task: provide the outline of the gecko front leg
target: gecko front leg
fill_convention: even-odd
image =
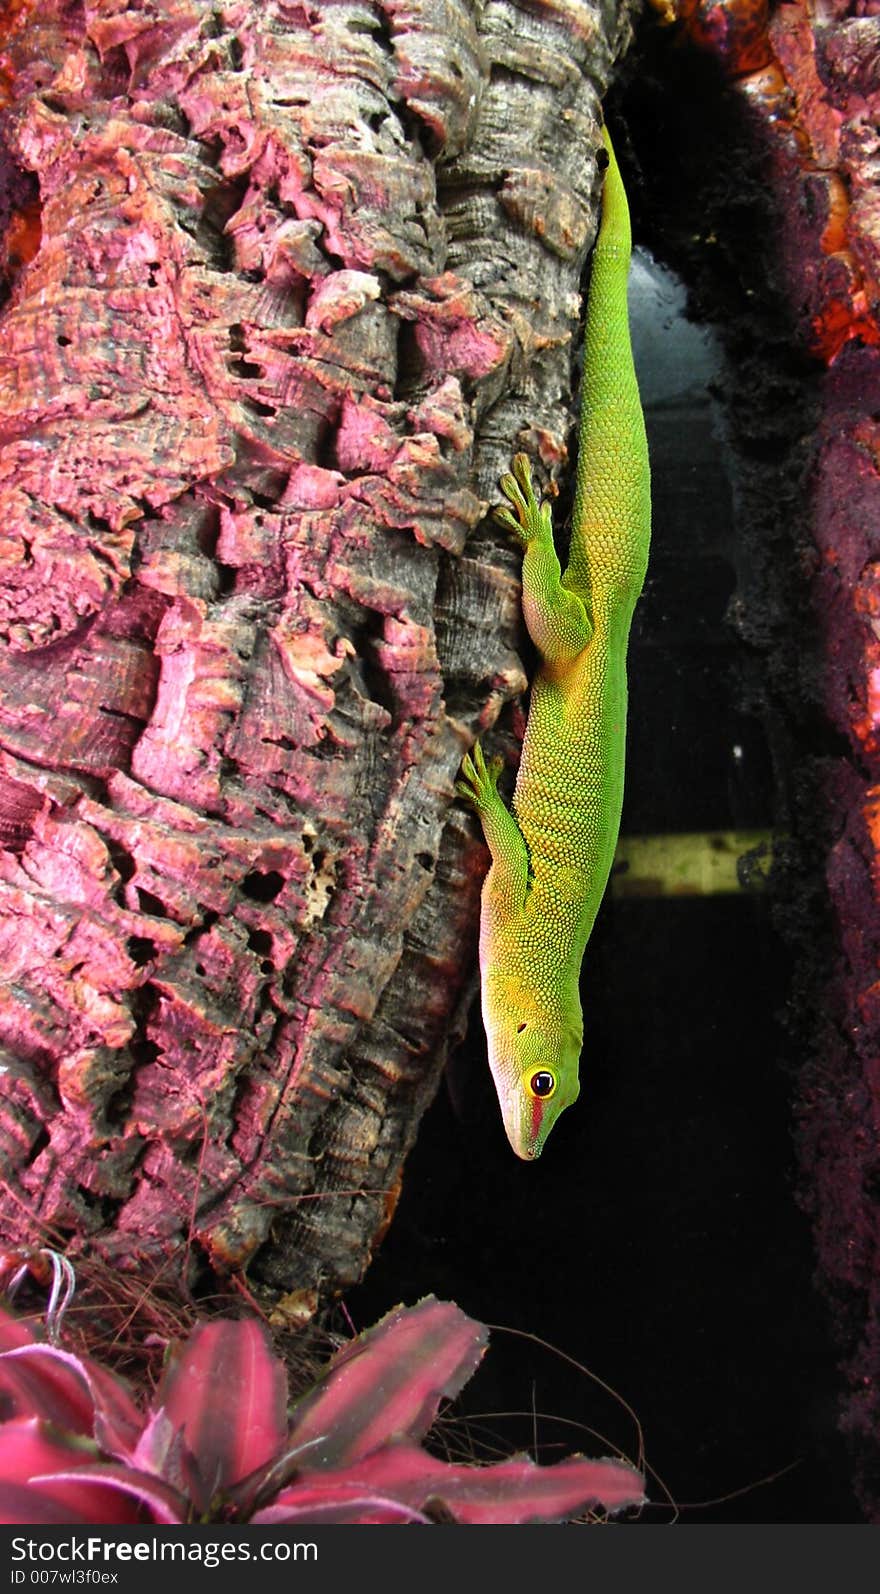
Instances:
[[[491,853],[492,864],[484,886],[483,901],[495,921],[509,919],[523,908],[528,886],[528,855],[526,845],[515,819],[497,790],[497,781],[502,769],[502,759],[495,757],[487,762],[478,740],[474,745],[472,757],[466,754],[462,762],[460,778],[455,784],[456,793],[472,806],[480,818],[486,843]]]
[[[497,520],[513,533],[524,550],[522,573],[522,604],[524,617],[529,633],[545,664],[552,668],[570,664],[589,643],[593,629],[582,598],[564,584],[553,538],[550,503],[538,501],[533,485],[529,460],[525,454],[519,453],[513,458],[513,473],[502,476],[499,486],[516,513],[503,506],[495,511]]]

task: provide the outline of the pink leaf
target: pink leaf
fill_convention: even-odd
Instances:
[[[269,1466],[260,1467],[227,1491],[226,1502],[234,1507],[236,1517],[250,1518],[255,1506],[274,1499],[280,1489],[289,1479],[302,1470],[311,1447],[307,1445],[285,1449]],[[314,1448],[318,1448],[324,1439],[322,1435]],[[170,1477],[171,1473],[166,1470],[165,1476]]]
[[[41,1417],[73,1432],[95,1436],[105,1448],[124,1453],[135,1443],[142,1424],[142,1419],[123,1383],[106,1370],[89,1360],[44,1343],[29,1343],[0,1354],[0,1390],[6,1391],[16,1415]]]
[[[136,1444],[128,1459],[133,1466],[164,1478],[179,1488],[182,1476],[177,1453],[182,1449],[181,1434],[172,1424],[165,1410],[161,1408],[152,1414],[144,1426]]]
[[[321,1523],[360,1524],[429,1523],[429,1518],[400,1501],[367,1492],[358,1485],[333,1484],[312,1480],[308,1483],[285,1492],[270,1506],[256,1513],[251,1519],[251,1523],[265,1525],[291,1523],[316,1526]]]
[[[83,1519],[76,1511],[24,1484],[0,1482],[0,1525],[60,1525],[81,1524]]]
[[[225,1490],[259,1468],[268,1466],[287,1442],[287,1378],[282,1364],[272,1351],[265,1331],[257,1320],[220,1320],[200,1324],[177,1352],[164,1375],[154,1407],[167,1418],[173,1432],[179,1432],[197,1470],[193,1491],[198,1510],[204,1510],[217,1490]],[[154,1441],[167,1446],[167,1430]]]
[[[78,1466],[86,1462],[100,1459],[100,1452],[89,1439],[64,1433],[39,1419],[32,1417],[12,1420],[0,1425],[0,1480],[11,1482],[26,1482],[36,1473],[63,1466]]]
[[[295,1408],[290,1441],[296,1445],[309,1444],[308,1469],[346,1464],[399,1436],[417,1438],[426,1432],[435,1418],[441,1397],[456,1395],[478,1365],[488,1340],[488,1330],[465,1315],[457,1306],[428,1297],[412,1308],[398,1307],[336,1355],[316,1387]]]
[[[148,1520],[164,1524],[180,1524],[188,1518],[188,1503],[178,1492],[156,1477],[116,1463],[97,1463],[85,1468],[77,1468],[34,1477],[33,1483],[48,1492],[55,1492],[62,1486],[75,1485],[88,1493],[90,1501],[98,1500],[89,1508],[94,1511],[102,1510],[104,1515],[88,1515],[82,1519],[93,1522],[144,1521],[142,1507],[149,1513]]]
[[[62,1433],[37,1418],[14,1420],[0,1425],[0,1486],[13,1485],[25,1490],[30,1500],[29,1510],[39,1510],[41,1498],[49,1499],[73,1515],[63,1520],[133,1522],[141,1519],[140,1513],[128,1503],[115,1500],[98,1483],[94,1460],[101,1454],[89,1440]],[[17,1520],[43,1520],[25,1515]]]
[[[35,1416],[53,1422],[56,1426],[91,1436],[94,1428],[94,1403],[85,1377],[65,1363],[65,1354],[48,1345],[31,1343],[0,1355],[0,1388],[7,1397],[13,1413],[20,1417]]]
[[[95,1402],[95,1416],[94,1437],[102,1448],[124,1459],[128,1459],[137,1442],[144,1425],[144,1419],[134,1402],[125,1383],[106,1369],[92,1361],[86,1361],[85,1368]]]
[[[293,1506],[301,1487],[308,1491],[317,1484],[328,1488],[360,1488],[366,1493],[393,1498],[423,1512],[440,1507],[462,1524],[523,1524],[565,1521],[596,1505],[609,1512],[644,1503],[644,1480],[641,1474],[624,1463],[611,1459],[589,1460],[575,1456],[548,1466],[539,1466],[524,1456],[489,1466],[455,1465],[433,1457],[417,1446],[402,1442],[384,1447],[336,1473],[322,1472],[280,1494],[275,1504]]]

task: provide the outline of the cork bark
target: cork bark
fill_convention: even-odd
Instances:
[[[580,271],[593,233],[598,98],[630,33],[628,5],[561,0],[484,8],[470,0],[323,0],[15,0],[1,16],[7,296],[0,327],[0,918],[2,1083],[0,1222],[7,1243],[59,1242],[124,1267],[164,1267],[186,1281],[208,1266],[286,1290],[331,1290],[358,1277],[391,1210],[405,1158],[470,994],[482,846],[451,790],[462,752],[520,688],[516,557],[485,513],[513,447],[530,446],[553,475],[567,460]]]

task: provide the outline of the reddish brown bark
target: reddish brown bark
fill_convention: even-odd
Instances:
[[[0,1214],[7,1236],[24,1245],[49,1230],[124,1265],[205,1255],[219,1269],[243,1269],[288,1288],[347,1282],[361,1273],[470,984],[480,850],[469,821],[450,805],[454,773],[477,720],[487,724],[524,679],[512,647],[516,621],[514,560],[501,535],[462,556],[512,446],[529,436],[551,465],[565,457],[577,275],[589,241],[597,95],[628,28],[626,7],[611,12],[612,40],[588,4],[504,10],[480,21],[467,3],[302,6],[293,0],[44,0],[5,14],[6,137],[15,162],[39,184],[39,243],[29,263],[21,227],[2,332],[0,799],[4,1186]]]

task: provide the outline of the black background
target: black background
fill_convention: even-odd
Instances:
[[[346,1299],[355,1325],[362,1329],[392,1305],[434,1291],[482,1320],[539,1336],[583,1364],[583,1373],[535,1343],[500,1331],[461,1403],[475,1435],[507,1448],[526,1447],[546,1462],[570,1449],[638,1455],[635,1421],[599,1380],[632,1407],[644,1432],[651,1500],[644,1521],[670,1520],[669,1495],[689,1522],[843,1523],[861,1521],[836,1423],[839,1392],[824,1307],[813,1289],[810,1229],[795,1200],[789,1098],[796,1064],[782,1018],[789,985],[788,951],[773,930],[770,896],[744,893],[712,898],[606,899],[586,954],[582,985],[586,1028],[580,1101],[559,1123],[539,1164],[520,1164],[506,1146],[494,1098],[478,1015],[410,1154],[396,1219],[363,1285]],[[772,827],[772,764],[760,722],[740,709],[741,644],[726,617],[743,551],[732,507],[735,491],[708,391],[721,369],[711,343],[683,319],[680,294],[669,276],[644,259],[634,275],[633,332],[652,447],[654,538],[648,583],[637,613],[630,652],[629,756],[623,834]]]

